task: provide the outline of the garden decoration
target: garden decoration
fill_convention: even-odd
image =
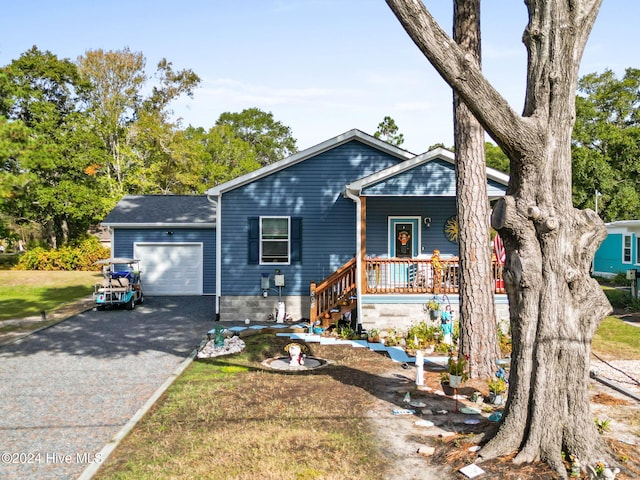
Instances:
[[[304,365],[304,356],[303,352],[306,351],[306,346],[300,344],[293,342],[295,343],[288,343],[283,349],[289,353],[290,366],[300,366]]]
[[[439,293],[442,282],[443,272],[443,266],[440,257],[440,250],[434,250],[432,256],[431,261],[431,265],[433,269],[433,293]]]
[[[223,327],[216,326],[214,330],[214,346],[217,347],[224,347],[225,343],[224,332],[225,328]]]
[[[415,379],[416,386],[424,386],[424,356],[421,350],[417,350],[415,358],[416,372],[416,381]]]
[[[432,319],[432,320],[436,320],[440,317],[441,313],[441,304],[438,296],[433,296],[427,303],[427,308],[429,312]]]
[[[620,472],[619,468],[612,469],[604,464],[603,462],[599,462],[594,466],[588,465],[587,467],[589,478],[589,480],[614,480],[616,475]]]
[[[447,305],[444,312],[442,312],[441,319],[441,328],[443,337],[442,342],[448,345],[453,345],[453,316],[451,310],[451,306]]]
[[[461,355],[454,359],[453,355],[451,355],[448,360],[449,382],[454,391],[454,396],[456,403],[455,411],[458,412],[458,399],[457,390],[462,383],[468,379],[467,364],[467,359]]]
[[[503,395],[507,390],[507,382],[503,379],[505,378],[497,377],[496,378],[489,380],[487,384],[489,389],[490,396],[489,397],[490,403],[497,405],[501,405],[503,402]]]

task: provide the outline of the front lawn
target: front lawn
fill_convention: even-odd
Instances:
[[[17,319],[40,315],[43,310],[49,312],[64,305],[90,295],[93,291],[93,285],[98,282],[101,277],[101,273],[86,271],[32,271],[0,270],[0,303],[2,307],[0,311],[0,320]]]
[[[95,479],[203,478],[220,480],[291,479],[383,479],[388,472],[388,465],[372,432],[365,414],[372,404],[372,398],[364,386],[380,378],[366,371],[370,369],[379,374],[390,368],[392,362],[373,352],[349,347],[312,347],[323,355],[341,355],[336,364],[301,375],[270,371],[261,366],[261,360],[284,354],[283,346],[291,340],[271,335],[259,335],[245,339],[247,347],[241,354],[194,362],[170,388],[152,410],[134,429],[96,474]]]
[[[613,359],[640,360],[640,327],[626,323],[618,318],[609,316],[604,319],[595,334],[592,343],[592,348],[593,352],[601,356]]]

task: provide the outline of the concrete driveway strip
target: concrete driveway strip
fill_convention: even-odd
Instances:
[[[0,479],[76,479],[88,466],[102,461],[100,451],[127,423],[154,393],[195,349],[213,326],[214,297],[151,297],[133,311],[122,310],[89,311],[29,336],[21,341],[0,347]]]

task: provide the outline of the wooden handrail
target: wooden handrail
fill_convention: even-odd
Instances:
[[[458,293],[458,281],[459,261],[456,257],[449,259],[440,259],[440,268],[434,269],[430,259],[408,258],[369,258],[365,259],[366,283],[364,289],[365,293]]]
[[[374,294],[422,294],[426,293],[433,294],[459,294],[459,260],[456,256],[448,259],[440,259],[438,269],[434,268],[429,258],[366,258],[364,263],[365,277],[366,281],[362,288],[363,293]],[[502,266],[493,261],[492,274],[494,281],[494,293],[506,293],[502,276]]]
[[[362,288],[364,294],[459,294],[459,258],[454,258],[440,259],[439,266],[436,270],[429,259],[415,258],[365,258],[364,265],[365,281]],[[351,303],[351,297],[355,295],[357,289],[356,274],[356,259],[353,258],[319,283],[310,282],[310,319],[312,326],[316,320],[322,318],[344,302]],[[502,275],[502,266],[493,260],[492,271],[495,293],[502,294],[506,292]]]
[[[355,295],[356,289],[356,259],[353,258],[319,283],[311,282],[310,287],[310,321],[312,326],[317,319],[322,318],[332,310],[345,301],[349,302],[351,296]]]

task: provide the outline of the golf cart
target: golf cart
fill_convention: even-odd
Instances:
[[[136,304],[143,304],[143,295],[141,284],[139,265],[139,260],[126,258],[110,258],[94,262],[99,265],[102,265],[103,279],[101,283],[95,285],[94,292],[94,296],[98,310],[103,310],[108,306],[116,306],[123,305],[129,310],[134,309]]]

